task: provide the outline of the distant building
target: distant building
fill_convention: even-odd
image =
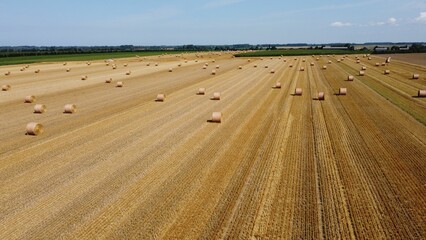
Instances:
[[[374,50],[376,52],[384,52],[388,51],[388,48],[386,47],[375,47]]]
[[[347,50],[350,48],[346,47],[342,47],[330,46],[324,46],[323,49],[330,50]]]

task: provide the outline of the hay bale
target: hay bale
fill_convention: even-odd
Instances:
[[[311,61],[310,66],[314,66],[315,65],[313,61],[312,63]]]
[[[112,78],[108,78],[110,79],[105,80],[105,83],[111,83],[112,82]]]
[[[150,66],[150,63],[147,63],[146,66]]]
[[[5,84],[3,85],[2,86],[2,91],[9,91],[11,89],[11,85]]]
[[[248,59],[248,62],[251,62],[251,59]]]
[[[117,67],[118,66],[114,65],[112,67],[113,70],[117,69]]]
[[[178,67],[181,67],[183,65],[180,63],[179,62]]]
[[[81,80],[87,80],[88,76],[81,76]]]
[[[280,82],[276,82],[274,86],[274,88],[280,89],[281,87],[281,83]]]
[[[324,92],[319,92],[318,95],[318,100],[321,100],[319,101],[324,100],[325,100],[325,96]]]
[[[275,73],[275,70],[273,69],[271,69],[270,73],[273,74]]]
[[[124,67],[127,67],[128,65],[128,63],[126,63],[125,62]]]
[[[72,104],[66,104],[64,107],[64,113],[71,114],[76,112],[77,110],[76,105]]]
[[[360,61],[361,60],[356,60],[356,64],[357,62],[359,65]]]
[[[381,65],[382,66],[386,66],[386,62],[382,62]]]
[[[70,70],[72,69],[68,68],[67,67],[66,72],[70,72]]]
[[[332,61],[330,60],[329,59],[328,64],[332,64]]]
[[[11,73],[12,72],[9,71],[5,72],[5,76],[9,76]]]
[[[419,74],[413,74],[412,77],[412,79],[419,79],[420,75],[419,77]]]
[[[291,64],[288,66],[291,68],[294,66]]]
[[[204,64],[203,69],[207,69],[207,65],[206,67]]]
[[[64,61],[63,66],[66,66],[67,64],[67,62],[65,62]]]
[[[303,71],[305,70],[304,67],[299,67],[301,68],[298,70]]]
[[[217,123],[221,123],[222,119],[222,113],[220,112],[214,112],[213,111],[212,116],[211,122]]]
[[[168,72],[173,72],[173,69],[171,68],[169,68]]]
[[[25,68],[21,68],[20,71],[25,71]]]
[[[426,97],[426,90],[418,90],[418,97]]]
[[[155,66],[159,66],[159,63],[155,63]]]
[[[266,65],[265,64],[264,68],[268,68],[270,66]]]
[[[302,62],[306,62],[306,59],[302,59]]]
[[[241,70],[242,68],[242,66],[240,66],[237,68]]]
[[[216,71],[213,69],[211,73],[212,75],[216,75]]]
[[[204,88],[199,88],[197,94],[200,95],[205,95],[206,89]]]
[[[123,85],[124,85],[122,81],[120,81],[116,83],[116,87],[123,87]]]
[[[346,95],[347,93],[347,88],[339,88],[339,95]]]
[[[354,76],[350,75],[349,75],[347,79],[347,81],[353,81],[354,80]]]
[[[156,101],[160,101],[161,102],[165,101],[165,96],[166,98],[165,94],[159,93],[161,94],[157,94]]]
[[[131,71],[127,71],[126,74],[127,75],[131,75]]]
[[[359,76],[364,76],[365,74],[365,72],[361,70],[360,72],[359,70]]]
[[[296,88],[294,94],[294,95],[299,96],[301,96],[303,91],[302,92],[302,88]]]
[[[368,57],[368,60],[372,60],[372,58],[370,57]]]
[[[40,69],[38,69],[33,72],[38,73],[40,72]]]
[[[24,103],[31,103],[35,102],[36,98],[34,95],[29,95],[24,98]]]
[[[386,69],[384,72],[385,75],[389,75],[390,74],[390,70]]]
[[[42,113],[46,112],[46,106],[43,104],[36,104],[34,107],[34,113],[42,114]]]
[[[364,65],[361,69],[361,70],[365,71],[367,69]]]
[[[391,57],[388,57],[385,62],[388,63],[392,62],[391,61]]]
[[[319,58],[317,56],[316,60],[319,61]]]
[[[339,59],[336,61],[339,63],[342,61]]]
[[[255,63],[254,68],[257,68],[257,64],[256,65]]]
[[[29,135],[33,135],[35,136],[43,133],[44,129],[43,125],[35,122],[31,122],[26,125],[26,134]]]
[[[321,68],[325,70],[327,69],[327,66],[325,65]]]
[[[210,99],[215,100],[220,100],[221,98],[221,93],[219,92],[214,92],[213,95],[214,96]]]
[[[375,66],[378,66],[376,67],[380,66],[380,63],[375,63]]]
[[[216,65],[216,69],[219,69],[220,67],[220,65]]]

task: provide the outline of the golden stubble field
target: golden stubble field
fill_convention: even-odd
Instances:
[[[339,62],[342,56],[263,58],[232,58],[230,54],[204,53],[202,57],[194,54],[115,60],[117,70],[101,61],[95,61],[89,66],[84,62],[33,64],[23,71],[21,66],[0,66],[0,85],[9,84],[12,89],[0,92],[0,239],[124,239],[357,239],[421,239],[426,237],[426,98],[416,98],[418,89],[426,89],[426,66],[396,61],[377,67],[385,59],[373,56],[371,61],[359,55],[360,63],[352,55]],[[37,136],[25,135],[25,127],[28,122],[43,123],[44,133]],[[222,124],[209,122],[213,112],[223,112]],[[47,111],[42,114],[33,114],[34,104],[45,104]],[[77,113],[63,114],[65,104],[76,104]],[[35,95],[36,103],[23,103],[26,95]],[[158,93],[167,94],[164,102],[154,101]],[[221,92],[221,100],[210,100],[214,92]],[[325,101],[317,101],[318,92],[325,92]],[[196,95],[200,87],[206,88],[206,95]],[[294,95],[295,88],[303,88],[302,96]],[[341,87],[348,89],[346,95],[337,95]],[[366,67],[365,76],[357,75],[362,66]],[[411,80],[413,72],[419,74],[419,79]],[[347,81],[348,75],[354,75],[354,81]],[[273,88],[276,82],[281,82],[281,88]],[[124,87],[115,87],[120,80]],[[389,75],[384,74],[385,69],[391,70]],[[104,83],[111,77],[113,83]]]

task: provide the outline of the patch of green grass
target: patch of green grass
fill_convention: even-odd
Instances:
[[[125,52],[103,53],[98,53],[76,54],[50,55],[31,56],[15,57],[4,57],[0,58],[0,65],[28,64],[32,63],[43,62],[54,62],[77,61],[88,61],[109,59],[114,58],[114,59],[119,58],[123,58],[134,57],[137,55],[142,57],[145,56],[152,56],[166,54],[179,54],[184,52],[182,51],[153,51],[151,52],[145,51],[141,52]]]
[[[258,57],[283,56],[291,56],[312,55],[322,55],[343,54],[367,54],[372,52],[366,51],[361,51],[343,50],[311,49],[288,49],[286,50],[273,50],[257,51],[238,54],[234,55],[237,57]]]

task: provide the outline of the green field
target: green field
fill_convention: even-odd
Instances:
[[[342,54],[367,54],[372,52],[367,51],[363,51],[341,50],[333,50],[313,49],[290,49],[286,50],[266,50],[244,53],[234,55],[237,57],[259,57],[280,56],[291,56],[312,55],[321,55]]]
[[[41,62],[53,62],[76,61],[87,61],[108,59],[115,58],[122,58],[135,57],[136,55],[141,56],[152,56],[164,54],[179,54],[184,52],[182,51],[144,51],[140,52],[125,52],[103,53],[74,54],[52,55],[29,56],[17,57],[0,57],[0,65],[4,65],[25,64]]]

